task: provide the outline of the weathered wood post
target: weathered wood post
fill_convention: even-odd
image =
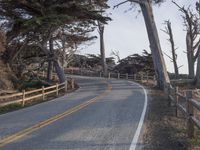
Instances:
[[[154,82],[156,79],[155,74],[153,77]]]
[[[134,74],[134,81],[136,81],[137,74]]]
[[[72,89],[74,89],[75,85],[74,87],[74,79],[72,77],[71,82]]]
[[[65,85],[65,92],[67,92],[67,87],[68,83],[67,85],[68,81],[66,79],[65,83],[64,87]]]
[[[108,78],[110,79],[110,71],[108,74]]]
[[[118,73],[118,77],[116,78],[120,79],[120,73]]]
[[[100,71],[100,79],[102,77],[102,73]]]
[[[126,78],[128,81],[128,73],[126,73]]]
[[[143,80],[143,72],[141,75],[141,83]]]
[[[72,75],[74,72],[73,71],[73,67],[71,71],[72,71]]]
[[[165,89],[167,90],[168,102],[168,106],[171,106],[171,102],[170,95],[172,92],[171,91],[170,84],[166,84],[166,88]]]
[[[25,103],[25,90],[23,90],[22,93],[22,107],[24,107]]]
[[[153,81],[156,86],[157,83],[156,76],[154,74],[153,79]]]
[[[56,83],[56,96],[58,96],[58,90],[59,92],[58,87],[58,83]]]
[[[80,69],[80,74],[82,77],[82,69]]]
[[[179,101],[179,97],[177,93],[179,92],[179,89],[176,85],[175,92],[175,98],[176,106],[175,107],[176,111],[175,114],[176,112],[176,116],[177,118],[179,114],[178,113],[178,107]]]
[[[195,133],[194,126],[194,125],[191,118],[194,114],[193,106],[192,105],[190,101],[189,101],[192,97],[192,91],[187,91],[186,94],[187,108],[186,108],[188,116],[187,121],[187,133],[189,138],[193,138]]]
[[[42,76],[43,77],[45,77],[45,73],[43,69]]]
[[[44,86],[42,86],[42,98],[43,102],[45,98],[45,93]]]

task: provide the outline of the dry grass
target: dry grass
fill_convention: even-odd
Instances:
[[[145,122],[146,127],[146,131],[143,138],[144,144],[144,150],[185,150],[188,148],[186,134],[185,122],[183,117],[176,118],[174,114],[175,110],[175,108],[173,107],[169,107],[167,97],[162,91],[155,89],[152,90],[149,90],[149,96],[151,97],[149,100],[149,107],[146,118],[146,124]]]

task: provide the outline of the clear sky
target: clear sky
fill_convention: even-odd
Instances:
[[[130,8],[130,3],[125,4],[113,10],[113,6],[124,0],[109,0],[109,4],[111,8],[108,11],[108,13],[112,13],[111,18],[113,19],[105,28],[105,39],[106,57],[110,56],[112,50],[119,51],[120,57],[123,58],[127,56],[136,53],[142,54],[141,53],[143,49],[150,51],[149,47],[149,43],[144,22],[142,14],[138,14],[137,11],[132,10],[124,12]],[[153,6],[154,15],[159,35],[162,49],[164,52],[170,55],[170,45],[167,40],[168,36],[160,29],[164,29],[165,25],[163,24],[165,20],[170,20],[172,24],[172,28],[174,35],[174,39],[176,47],[178,47],[177,53],[178,55],[178,65],[184,65],[180,69],[180,73],[187,73],[187,60],[185,50],[186,52],[186,47],[185,36],[186,34],[184,30],[183,21],[181,17],[181,13],[175,5],[169,0],[167,0],[159,6]],[[82,54],[86,54],[90,53],[99,54],[99,39],[97,39],[94,44],[85,48],[81,52]],[[194,6],[197,0],[175,0],[178,4],[187,6],[189,5]],[[164,56],[166,63],[168,71],[173,72],[173,65],[169,58]],[[93,33],[98,36],[98,32]]]

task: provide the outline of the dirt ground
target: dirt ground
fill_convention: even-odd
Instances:
[[[149,105],[146,116],[144,131],[142,139],[143,143],[143,150],[193,150],[191,149],[196,150],[196,148],[191,148],[186,135],[186,121],[184,117],[180,113],[179,117],[175,117],[175,107],[173,106],[169,106],[167,96],[161,91],[154,88],[150,90],[149,91]]]

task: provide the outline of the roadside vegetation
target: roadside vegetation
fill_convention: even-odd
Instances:
[[[174,107],[167,107],[167,96],[162,92],[166,90],[166,85],[179,86],[181,90],[193,90],[200,87],[200,1],[191,1],[190,7],[182,6],[175,1],[171,1],[177,8],[183,21],[182,29],[186,31],[185,39],[187,63],[182,64],[178,64],[177,59],[180,52],[177,48],[176,41],[173,31],[174,24],[170,21],[170,18],[163,18],[166,26],[163,30],[167,35],[171,49],[166,52],[162,51],[158,35],[158,31],[154,17],[153,8],[154,5],[160,5],[166,1],[162,0],[128,0],[117,4],[113,7],[116,9],[125,3],[130,4],[130,8],[134,8],[139,11],[143,15],[150,46],[150,52],[143,50],[141,54],[133,54],[122,59],[120,58],[119,51],[113,51],[110,58],[105,56],[106,48],[104,40],[105,28],[113,18],[105,11],[110,8],[107,0],[70,0],[66,1],[56,0],[45,0],[41,1],[35,0],[31,1],[25,0],[0,0],[0,97],[25,90],[41,88],[43,86],[50,86],[56,83],[65,83],[69,77],[65,75],[67,68],[83,69],[100,72],[106,77],[108,72],[134,75],[142,73],[155,76],[156,82],[156,87],[150,87],[150,94],[151,98],[147,118],[147,130],[145,134],[145,149],[162,149],[164,146],[167,149],[198,149],[200,145],[198,131],[196,136],[192,139],[186,138],[185,129],[184,118],[175,118],[173,115],[174,111]],[[99,55],[89,54],[85,56],[78,54],[79,48],[86,44],[91,44],[98,37],[93,34],[96,29],[99,34]],[[167,72],[166,65],[164,60],[163,53],[171,60],[175,71],[171,73]],[[0,108],[0,113],[3,113],[21,108],[17,103]],[[188,74],[180,74],[179,68],[183,65],[188,65]],[[56,73],[56,78],[53,77],[53,73]],[[197,91],[196,96],[200,95]],[[32,105],[33,103],[27,105]]]

